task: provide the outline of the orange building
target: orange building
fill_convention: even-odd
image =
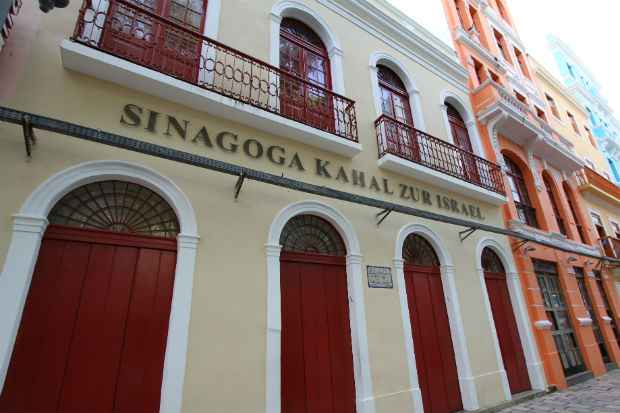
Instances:
[[[555,118],[560,116],[554,99],[539,89],[524,46],[520,39],[505,0],[442,0],[457,53],[469,73],[470,96],[485,148],[491,159],[503,166],[509,202],[504,205],[505,227],[515,231],[529,234],[542,241],[552,242],[557,249],[512,239],[512,246],[548,384],[562,388],[588,377],[601,375],[620,362],[616,325],[620,308],[610,268],[599,260],[589,257],[601,254],[598,232],[591,220],[580,189],[583,185],[583,161],[575,151],[574,140],[568,137]]]

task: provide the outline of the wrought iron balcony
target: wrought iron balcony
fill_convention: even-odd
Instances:
[[[379,149],[379,159],[389,154],[424,166],[501,195],[505,195],[502,174],[500,166],[475,155],[456,146],[414,128],[385,115],[381,115],[375,122],[376,131]]]
[[[231,99],[304,124],[352,142],[357,142],[358,138],[355,103],[347,98],[202,35],[168,18],[160,16],[142,5],[123,0],[114,0],[95,2],[85,0],[81,9],[72,40],[142,66],[189,83]]]

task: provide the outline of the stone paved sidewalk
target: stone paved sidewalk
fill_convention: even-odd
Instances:
[[[620,370],[614,370],[609,373],[599,378],[589,380],[571,387],[565,391],[560,391],[499,411],[503,413],[616,413],[620,413]]]

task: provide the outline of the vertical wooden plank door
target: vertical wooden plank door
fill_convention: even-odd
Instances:
[[[514,394],[520,393],[531,389],[525,358],[518,331],[516,320],[510,298],[506,277],[505,273],[485,271],[485,282],[490,302],[495,327],[502,357],[508,380],[511,393]]]
[[[284,252],[281,257],[282,344],[281,351],[282,413],[352,413],[356,412],[355,401],[355,390],[349,316],[346,270],[344,257],[333,257],[291,252]]]
[[[27,413],[81,412],[96,413],[153,413],[159,410],[161,383],[176,260],[176,240],[50,226],[43,240],[0,402],[0,413]]]
[[[463,409],[458,377],[456,362],[440,272],[438,267],[424,267],[405,264],[405,279],[418,376],[425,413],[452,413]]]

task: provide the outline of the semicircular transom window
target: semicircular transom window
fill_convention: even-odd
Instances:
[[[406,264],[422,266],[431,266],[435,267],[441,265],[433,247],[425,238],[417,234],[411,234],[406,238],[403,248],[403,258]]]
[[[290,219],[285,226],[280,237],[280,244],[284,251],[320,254],[336,256],[342,256],[346,255],[346,247],[341,237],[334,227],[327,221],[319,217],[312,215],[299,215]]]
[[[505,273],[505,270],[501,260],[497,254],[491,249],[491,248],[487,247],[483,250],[481,259],[482,261],[482,266],[485,272],[501,273]]]
[[[54,207],[49,214],[48,220],[52,224],[88,229],[93,229],[170,238],[174,238],[180,232],[178,219],[174,211],[164,199],[153,191],[137,184],[119,181],[102,181],[85,185],[74,190],[63,197]]]

